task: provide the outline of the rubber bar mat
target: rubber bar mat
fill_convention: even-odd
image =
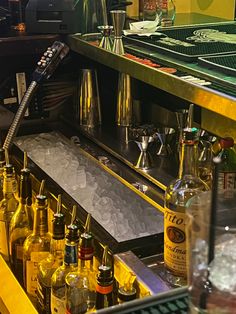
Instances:
[[[236,53],[236,22],[225,24],[215,24],[186,27],[179,27],[165,30],[161,28],[158,34],[147,37],[141,37],[137,35],[130,35],[125,37],[125,42],[136,44],[144,48],[148,48],[157,52],[170,54],[176,58],[189,62],[196,61],[200,57],[212,56],[214,55],[231,54]]]
[[[199,58],[199,64],[200,64],[214,70],[226,73],[226,74],[236,76],[236,54],[233,54],[231,55],[215,56],[203,58]]]
[[[158,295],[132,301],[116,306],[111,307],[97,312],[103,314],[117,314],[115,313],[123,314],[154,314],[188,314],[189,302],[187,290],[183,288],[178,288],[168,292],[162,293]]]

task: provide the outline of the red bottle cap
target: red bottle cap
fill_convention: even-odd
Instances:
[[[227,137],[220,139],[220,144],[222,148],[229,148],[234,146],[234,139],[231,137]]]

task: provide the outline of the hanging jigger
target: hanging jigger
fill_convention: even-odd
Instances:
[[[102,34],[102,38],[100,42],[99,47],[105,49],[112,52],[113,42],[111,38],[111,33],[113,29],[113,26],[107,25],[103,25],[105,26],[98,26],[98,29],[101,33]]]
[[[153,164],[152,158],[150,153],[148,150],[149,144],[154,141],[154,138],[151,136],[146,135],[148,136],[141,136],[135,141],[138,146],[140,150],[140,154],[136,163],[135,168],[146,170],[152,168]]]
[[[112,51],[117,54],[122,55],[124,54],[124,49],[122,39],[122,34],[125,22],[126,15],[126,11],[122,10],[113,10],[111,11],[110,11],[112,19],[112,21],[114,29],[114,41]]]

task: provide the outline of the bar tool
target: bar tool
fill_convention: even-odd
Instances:
[[[154,137],[152,136],[140,136],[139,138],[135,140],[136,143],[141,152],[136,163],[135,168],[146,170],[150,169],[153,165],[153,163],[151,155],[149,151],[148,150],[149,144],[154,141]]]
[[[97,73],[95,69],[81,69],[81,78],[79,90],[79,107],[80,115],[79,117],[80,121],[80,125],[86,126],[91,128],[101,124],[101,113],[100,102],[99,91],[98,86]]]
[[[175,135],[175,131],[173,128],[167,127],[160,127],[162,128],[158,128],[156,132],[157,137],[160,143],[159,147],[156,154],[160,156],[167,156],[171,154],[172,153],[171,144]]]
[[[148,149],[150,145],[150,143],[154,142],[154,141],[156,137],[156,129],[151,125],[141,125],[143,126],[139,126],[130,128],[130,136],[137,145],[140,150],[140,154],[137,161],[135,165],[135,168],[146,170],[152,168],[153,164],[153,160],[151,155]]]
[[[124,26],[126,15],[126,11],[120,10],[113,10],[111,11],[110,11],[112,19],[112,21],[114,29],[114,41],[112,51],[117,54],[122,55],[124,54],[124,49],[122,39],[122,33]]]
[[[118,126],[130,126],[132,123],[133,106],[132,102],[131,87],[131,79],[129,75],[124,73],[119,72],[118,85],[117,101],[116,112],[116,122]]]
[[[110,36],[113,29],[113,26],[107,25],[101,25],[103,26],[98,26],[98,30],[101,32],[102,36],[102,38],[99,45],[100,48],[103,48],[109,51],[112,51],[113,43],[113,42]]]

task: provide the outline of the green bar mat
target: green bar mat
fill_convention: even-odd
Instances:
[[[144,298],[132,301],[98,311],[98,313],[103,314],[115,313],[124,314],[184,314],[188,314],[188,295],[187,288],[178,288],[167,292],[161,293],[157,295]]]

